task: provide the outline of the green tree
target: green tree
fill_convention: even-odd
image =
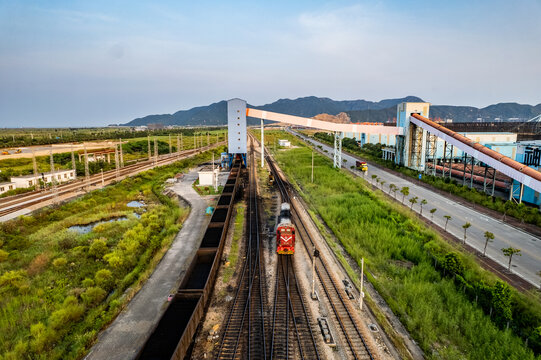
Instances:
[[[464,272],[465,268],[464,264],[463,264],[462,260],[456,252],[450,252],[445,255],[445,258],[443,262],[443,267],[452,274],[455,275],[460,275]]]
[[[434,214],[437,210],[438,209],[434,208],[430,210],[431,216],[431,220],[433,223],[433,218]]]
[[[405,198],[405,197],[409,195],[409,187],[402,187],[400,191],[403,196],[402,203],[403,205]]]
[[[409,199],[409,201],[411,204],[410,208],[412,211],[413,205],[417,203],[418,197],[413,197]]]
[[[509,210],[513,207],[514,203],[510,200],[509,200],[504,203],[504,211],[503,215],[502,220],[506,220],[506,215]]]
[[[420,203],[420,215],[422,215],[423,208],[424,207],[422,206],[427,204],[427,200],[426,199],[422,199]]]
[[[510,288],[508,284],[498,280],[492,289],[492,306],[495,312],[495,322],[502,327],[506,325],[506,323],[512,319],[512,293]]]
[[[524,223],[524,218],[527,212],[527,208],[525,204],[523,203],[519,203],[516,208],[517,214],[520,219],[522,224]]]
[[[509,247],[507,248],[503,248],[501,249],[504,255],[508,257],[509,257],[508,271],[511,271],[511,263],[513,255],[521,256],[521,250],[517,248]]]
[[[396,198],[396,192],[398,188],[395,184],[391,183],[389,186],[390,192],[393,192],[394,194],[395,200]]]
[[[464,229],[464,245],[466,242],[467,234],[467,230],[470,226],[471,228],[471,223],[467,222],[461,227]]]
[[[384,188],[384,184],[387,182],[384,180],[380,180],[381,189],[383,190]]]
[[[374,181],[377,177],[377,175],[373,174],[371,176],[372,180],[372,184],[374,185]]]
[[[483,256],[486,256],[486,249],[489,242],[493,242],[494,236],[494,234],[488,231],[487,230],[484,234],[485,239],[486,239],[484,247]]]
[[[447,231],[446,229],[448,224],[448,222],[453,218],[449,215],[445,215],[443,216],[446,220],[444,230]]]

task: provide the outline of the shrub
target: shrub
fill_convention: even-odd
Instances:
[[[111,267],[115,269],[121,268],[124,264],[124,260],[122,255],[120,251],[114,251],[104,255],[103,259],[108,262]]]
[[[49,256],[46,252],[41,254],[37,255],[31,262],[28,267],[27,271],[30,276],[36,275],[42,272],[46,267],[49,261]]]
[[[63,257],[62,257],[55,259],[53,262],[53,266],[57,267],[58,268],[65,266],[67,263],[67,259]]]
[[[2,262],[6,260],[8,258],[9,254],[8,252],[1,249],[0,250],[0,262]]]
[[[86,288],[88,288],[94,286],[94,280],[89,278],[85,278],[82,282],[82,286]]]
[[[99,259],[103,257],[107,252],[108,248],[107,246],[106,239],[102,238],[101,238],[94,240],[92,244],[89,249],[89,255],[97,259]]]
[[[511,290],[508,284],[498,280],[492,289],[492,305],[494,310],[495,318],[496,323],[503,327],[512,317],[512,311],[511,307],[512,297]]]
[[[53,329],[47,328],[43,323],[39,322],[36,324],[31,325],[30,329],[30,333],[32,337],[30,344],[31,348],[34,352],[39,353],[43,352],[45,349],[50,348],[53,342],[56,338],[56,333]]]
[[[98,271],[97,271],[95,275],[95,281],[97,285],[105,289],[110,289],[114,283],[112,274],[110,270],[106,269],[102,269]]]
[[[18,271],[12,270],[14,271],[8,271],[0,276],[0,288],[14,288],[18,289],[24,285],[26,281],[26,272],[23,270],[16,270]]]
[[[443,266],[445,269],[447,271],[454,275],[462,275],[465,269],[464,265],[461,258],[459,256],[456,252],[451,252],[446,254],[443,262]]]
[[[82,298],[85,303],[90,306],[96,305],[104,299],[106,295],[106,293],[102,288],[98,287],[89,287],[81,296]]]
[[[67,325],[71,322],[77,321],[81,317],[84,312],[84,306],[77,303],[77,299],[73,296],[68,296],[64,301],[62,308],[53,312],[49,318],[49,324],[53,329],[57,330]]]

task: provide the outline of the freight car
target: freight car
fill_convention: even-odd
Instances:
[[[281,208],[280,214],[278,218],[276,230],[277,238],[276,237],[277,249],[277,254],[290,255],[294,254],[295,248],[295,229],[291,219],[290,207],[290,203],[282,203]]]

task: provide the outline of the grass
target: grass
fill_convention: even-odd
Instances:
[[[524,204],[518,204],[513,201],[507,201],[499,197],[493,197],[475,188],[471,188],[467,185],[463,185],[456,180],[427,174],[423,174],[421,181],[436,188],[465,199],[471,202],[502,213],[504,220],[506,216],[511,216],[524,222],[536,225],[541,227],[541,215],[536,207],[527,206]],[[396,164],[394,162],[382,159],[382,144],[365,144],[363,148],[359,148],[355,140],[348,138],[344,138],[343,143],[343,148],[350,152],[361,156],[380,165],[398,172],[418,181],[419,172]],[[304,133],[332,146],[334,141],[332,136],[325,133],[309,131],[305,131]]]
[[[425,352],[429,359],[535,359],[533,351],[524,345],[524,341],[516,335],[520,331],[504,331],[494,320],[496,313],[491,317],[465,293],[465,287],[458,286],[454,277],[445,276],[440,269],[434,267],[434,256],[461,251],[448,244],[435,233],[427,229],[399,205],[389,202],[380,194],[372,192],[365,181],[333,168],[329,159],[315,154],[315,183],[310,181],[312,151],[302,145],[298,148],[285,151],[277,151],[276,157],[280,165],[314,211],[327,225],[345,249],[360,266],[360,258],[365,257],[365,263],[370,272],[369,280],[384,298]],[[473,259],[467,255],[460,254],[466,268],[460,277],[471,283],[484,282],[491,290],[497,283],[495,277],[479,268]],[[539,304],[525,299],[519,294],[512,292],[512,301],[516,304],[529,303],[539,314]],[[520,313],[514,308],[514,322],[518,325]],[[280,134],[281,139],[288,136]]]
[[[234,229],[232,237],[232,241],[231,246],[228,257],[229,266],[224,269],[222,279],[223,283],[227,284],[230,280],[235,271],[239,253],[239,243],[241,238],[244,231],[245,209],[244,205],[236,205],[236,214],[234,222]]]
[[[0,258],[0,359],[79,359],[87,352],[101,329],[111,322],[142,285],[171,244],[189,211],[161,193],[166,179],[210,158],[210,152],[198,156],[145,172],[57,207],[44,209],[31,216],[25,216],[0,224],[0,249],[8,255]],[[73,225],[81,225],[122,217],[128,218],[122,221],[105,222],[95,226],[89,234],[79,234],[67,228]],[[125,205],[131,200],[143,200],[146,205],[146,212],[139,210],[140,218],[135,217],[134,210]]]

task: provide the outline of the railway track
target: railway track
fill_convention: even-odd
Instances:
[[[266,359],[266,335],[265,306],[266,308],[263,263],[261,257],[263,248],[260,238],[255,167],[252,150],[250,158],[252,165],[249,170],[249,201],[248,210],[249,216],[248,225],[248,235],[245,259],[239,278],[239,285],[230,311],[225,324],[221,344],[216,359]]]
[[[96,174],[92,176],[87,180],[83,179],[78,181],[57,186],[56,189],[48,189],[40,191],[35,191],[28,193],[6,198],[0,200],[0,218],[4,216],[33,206],[49,200],[54,200],[56,197],[73,193],[104,183],[107,184],[113,181],[145,171],[157,166],[162,166],[212,148],[212,145],[197,149],[193,149],[182,152],[179,154],[169,155],[162,155],[157,161],[151,160],[128,165],[118,170],[114,169],[103,173],[103,179],[101,174]],[[221,145],[223,142],[214,145]]]
[[[321,257],[315,257],[315,271],[319,281],[323,294],[326,298],[332,310],[331,314],[343,343],[343,349],[346,356],[352,359],[375,359],[367,344],[360,326],[360,322],[351,301],[346,294],[340,283],[330,271],[326,261]],[[311,238],[308,230],[303,222],[301,221],[295,204],[290,201],[289,190],[289,185],[281,176],[274,162],[270,156],[266,155],[267,161],[274,175],[275,181],[279,188],[283,201],[291,203],[291,212],[297,233],[297,239],[302,239],[297,244],[302,243],[311,260],[314,261],[313,251],[319,248]]]
[[[315,339],[312,331],[311,324],[297,280],[293,264],[294,258],[289,255],[278,255],[275,290],[275,296],[273,312],[273,321],[271,334],[270,353],[270,359],[320,359]]]

